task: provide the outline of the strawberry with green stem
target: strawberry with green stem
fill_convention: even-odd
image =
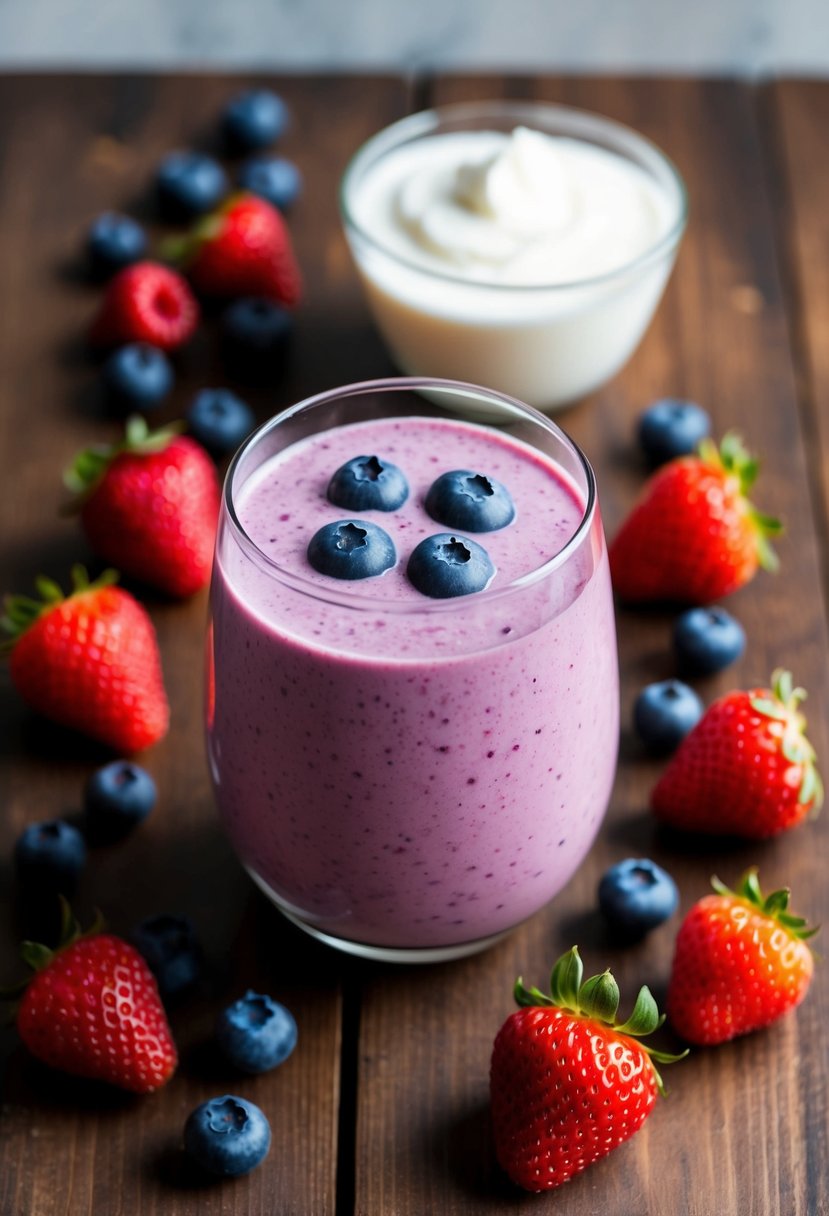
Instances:
[[[128,419],[124,440],[112,446],[100,445],[81,452],[64,475],[65,484],[78,496],[75,504],[93,551],[128,574],[175,597],[186,597],[204,587],[210,578],[220,498],[220,490],[214,466],[206,451],[192,438],[180,434],[179,423],[151,432],[141,415]]]
[[[62,926],[59,944],[54,950],[33,942],[23,943],[23,959],[36,971],[33,977],[6,996],[22,993],[16,1017],[19,1035],[31,1054],[50,1067],[82,1077],[102,1081],[136,1093],[148,1093],[167,1083],[178,1065],[176,1048],[152,973],[136,949],[115,935],[102,932],[100,919],[87,934],[82,934],[66,902],[62,900]]]
[[[490,1089],[496,1153],[499,1163],[516,1185],[535,1192],[556,1188],[630,1138],[644,1123],[664,1089],[654,1062],[670,1063],[683,1057],[662,1052],[639,1042],[663,1023],[649,988],[642,986],[629,1019],[618,1023],[619,988],[608,970],[583,982],[583,966],[576,946],[558,960],[551,975],[550,996],[517,980],[513,995],[521,1008],[507,1019],[495,1039],[491,1060]]]
[[[709,438],[700,443],[697,455],[677,458],[662,466],[646,483],[641,494],[610,546],[610,560],[614,591],[626,603],[672,602],[706,606],[740,588],[752,579],[760,567],[774,572],[779,564],[768,539],[783,530],[778,520],[757,510],[747,497],[758,476],[759,464],[746,450],[739,436],[731,431],[723,439],[719,448]]]
[[[733,892],[716,878],[712,879],[714,893],[699,900],[687,914],[678,932],[667,998],[667,1008],[671,1026],[688,1042],[700,1045],[719,1044],[766,1027],[800,1004],[809,989],[814,969],[813,955],[806,942],[818,931],[789,910],[789,889],[778,889],[765,898],[760,888],[756,869],[750,869]]]
[[[91,584],[83,567],[75,566],[72,572],[72,590],[65,598],[58,584],[45,577],[35,580],[41,600],[22,596],[7,596],[0,626],[10,636],[1,648],[9,654],[9,672],[16,690],[32,708],[59,724],[81,732],[119,752],[129,753],[148,747],[163,737],[169,726],[169,710],[155,630],[146,611],[129,593],[113,585],[119,576],[111,569]]]
[[[301,278],[287,226],[278,210],[261,197],[247,192],[234,195],[215,211],[199,221],[187,235],[170,239],[164,246],[164,256],[181,266],[195,289],[204,295],[219,299],[235,299],[250,297],[270,300],[289,308],[298,304],[302,289]]]
[[[817,813],[823,801],[823,788],[813,747],[806,736],[806,719],[798,708],[807,693],[794,685],[790,672],[779,669],[772,674],[771,687],[732,691],[713,703],[681,743],[651,795],[651,807],[659,820],[680,830],[757,839],[769,838],[800,824],[811,813]]]

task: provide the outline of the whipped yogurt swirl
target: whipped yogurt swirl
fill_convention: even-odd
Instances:
[[[515,285],[552,285],[595,277],[627,265],[658,242],[671,225],[671,205],[663,190],[646,172],[617,155],[589,143],[518,127],[509,135],[493,132],[467,132],[442,135],[396,151],[374,172],[361,208],[369,231],[408,261],[475,281]]]

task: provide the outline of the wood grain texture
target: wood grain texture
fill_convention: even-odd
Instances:
[[[773,84],[761,95],[760,118],[765,130],[770,184],[776,207],[777,237],[784,261],[787,301],[793,342],[797,351],[803,422],[813,487],[816,493],[824,556],[824,577],[829,586],[829,565],[826,558],[829,535],[829,312],[829,213],[825,204],[829,193],[829,127],[829,89],[824,81],[783,81]]]
[[[200,669],[205,601],[183,605],[151,600],[173,704],[172,736],[146,757],[163,793],[158,812],[128,843],[95,851],[78,902],[82,914],[101,904],[116,931],[157,910],[185,911],[199,926],[209,954],[206,983],[173,1016],[183,1067],[167,1090],[142,1102],[55,1077],[28,1060],[10,1032],[3,1037],[4,1086],[0,1128],[0,1216],[233,1213],[255,1216],[460,1216],[524,1211],[667,1216],[829,1216],[827,1088],[829,976],[824,965],[802,1010],[769,1031],[666,1069],[670,1095],[633,1141],[556,1195],[541,1200],[515,1194],[493,1164],[487,1110],[487,1071],[492,1038],[509,1010],[514,977],[541,984],[555,955],[577,940],[592,970],[611,964],[629,1005],[642,981],[663,998],[677,920],[657,931],[645,945],[622,950],[607,940],[594,910],[596,881],[608,864],[625,856],[651,855],[678,877],[684,910],[705,890],[712,871],[729,880],[758,863],[764,885],[792,884],[795,907],[815,921],[829,922],[824,866],[827,818],[762,847],[691,848],[656,832],[644,807],[660,765],[642,758],[626,724],[609,818],[585,866],[554,904],[488,954],[449,966],[392,969],[342,960],[294,933],[251,889],[217,828],[202,754]],[[349,155],[367,135],[415,106],[477,96],[540,97],[604,112],[648,133],[674,158],[689,185],[692,218],[673,279],[644,343],[622,375],[591,400],[560,417],[596,467],[607,531],[612,535],[644,478],[631,436],[635,415],[654,396],[693,395],[711,411],[718,432],[734,425],[765,459],[757,503],[787,519],[780,578],[760,577],[730,602],[749,632],[748,653],[729,673],[698,685],[707,701],[732,684],[762,682],[776,664],[788,665],[810,689],[809,714],[818,755],[829,756],[829,666],[819,562],[827,557],[826,472],[826,233],[819,149],[829,110],[829,86],[782,86],[759,106],[751,89],[726,82],[537,79],[517,76],[444,78],[417,87],[390,78],[300,77],[276,80],[295,117],[285,148],[306,175],[306,192],[290,220],[308,285],[290,365],[278,385],[251,398],[261,418],[305,394],[390,370],[390,364],[370,324],[339,228],[335,185]],[[113,205],[151,216],[146,187],[160,154],[174,146],[209,143],[215,112],[239,82],[225,77],[23,77],[0,80],[0,459],[5,493],[0,531],[0,589],[26,590],[41,569],[65,578],[72,561],[89,559],[75,524],[57,519],[60,468],[82,444],[114,434],[98,400],[96,374],[78,340],[98,297],[77,276],[77,245],[89,217]],[[13,907],[8,850],[25,823],[78,810],[83,780],[103,757],[24,712],[0,666],[0,851],[2,980],[15,978],[15,942],[22,924]],[[236,1183],[205,1188],[185,1166],[176,1147],[186,1113],[206,1096],[236,1088],[264,1107],[275,1129],[274,1149],[264,1167]],[[247,986],[261,986],[295,1010],[301,1047],[276,1075],[242,1082],[211,1059],[209,1036],[217,1009]],[[639,686],[672,673],[669,614],[619,613],[624,724]],[[201,339],[179,360],[176,394],[162,417],[178,416],[197,387],[224,379],[211,318]]]
[[[172,709],[172,732],[145,760],[160,787],[160,806],[147,825],[121,846],[95,850],[77,902],[84,917],[100,905],[116,932],[159,910],[186,913],[196,923],[209,955],[204,989],[171,1015],[183,1062],[171,1086],[144,1102],[55,1077],[31,1063],[9,1032],[5,1033],[0,1210],[6,1216],[50,1216],[54,1213],[333,1213],[335,1206],[341,1048],[341,976],[339,960],[292,930],[254,892],[218,829],[203,756],[201,675],[206,597],[182,605],[148,600],[159,637]],[[81,337],[99,296],[78,275],[78,252],[86,223],[103,208],[131,209],[151,218],[148,185],[160,156],[170,148],[208,143],[219,107],[241,84],[233,79],[73,78],[38,77],[0,80],[0,254],[5,294],[0,316],[0,456],[3,466],[2,591],[28,591],[37,571],[65,579],[73,560],[91,561],[76,523],[58,518],[61,470],[78,448],[114,435],[118,427],[102,415],[95,367],[85,357]],[[298,161],[306,180],[306,197],[291,224],[309,288],[290,369],[278,386],[250,397],[262,419],[290,400],[372,371],[384,358],[359,297],[337,221],[336,185],[351,148],[406,109],[406,90],[397,80],[301,79],[279,83],[295,120],[284,150]],[[25,925],[9,916],[11,842],[28,822],[78,812],[84,779],[104,757],[97,749],[48,728],[21,708],[3,666],[0,670],[2,794],[3,983],[18,975],[16,942]],[[226,1091],[239,1091],[264,1107],[274,1127],[274,1150],[265,1166],[237,1185],[204,1188],[186,1167],[177,1149],[185,1117],[197,1102]],[[217,1010],[249,986],[271,992],[294,1010],[303,1047],[274,1075],[248,1081],[217,1063],[208,1046]],[[210,320],[206,335],[180,358],[174,398],[162,417],[178,417],[198,387],[224,381]]]
[[[676,921],[655,932],[644,945],[622,951],[608,943],[594,911],[597,880],[606,867],[625,856],[651,856],[676,876],[684,910],[706,890],[711,872],[733,881],[750,864],[758,864],[765,885],[792,884],[799,906],[815,921],[825,920],[828,907],[820,859],[828,828],[825,819],[770,845],[690,849],[657,832],[644,808],[660,765],[643,759],[625,724],[618,777],[606,825],[581,871],[552,905],[489,955],[433,972],[379,977],[366,988],[362,1017],[357,1212],[400,1214],[558,1210],[562,1202],[570,1216],[606,1211],[664,1216],[679,1211],[694,1216],[811,1216],[829,1205],[824,1176],[827,975],[821,974],[801,1014],[769,1031],[665,1070],[670,1094],[634,1141],[547,1200],[517,1199],[493,1168],[486,1107],[488,1058],[494,1033],[511,1008],[511,984],[517,974],[541,984],[556,954],[578,941],[591,972],[611,964],[629,1003],[642,981],[664,996]],[[635,415],[650,399],[667,394],[694,396],[711,411],[717,432],[736,426],[765,461],[756,499],[788,520],[780,579],[759,578],[731,600],[751,639],[744,659],[724,675],[698,684],[706,701],[733,685],[763,683],[776,664],[790,665],[810,687],[809,707],[818,754],[828,755],[826,632],[807,474],[762,153],[750,90],[730,83],[466,78],[438,79],[422,98],[425,104],[499,96],[542,98],[602,112],[648,133],[679,164],[692,200],[690,225],[673,279],[645,342],[626,370],[595,398],[560,417],[596,468],[607,532],[612,535],[644,478],[632,438]],[[673,673],[669,643],[672,618],[664,613],[618,613],[624,724],[641,684]],[[400,1007],[418,1010],[418,1018],[400,1022]]]

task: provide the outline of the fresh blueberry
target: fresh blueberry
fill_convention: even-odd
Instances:
[[[693,453],[700,442],[710,434],[711,422],[708,413],[696,403],[682,399],[666,398],[657,401],[641,414],[638,424],[639,441],[647,459],[652,466],[658,466],[674,458]]]
[[[283,133],[287,125],[288,115],[287,107],[280,97],[269,90],[260,88],[245,92],[232,99],[223,110],[222,127],[225,139],[230,149],[235,152],[251,152],[263,149],[275,142]]]
[[[263,298],[245,297],[233,302],[222,317],[222,336],[225,359],[233,373],[247,382],[260,380],[279,369],[284,361],[293,327],[293,318],[287,310],[274,302]]]
[[[239,171],[238,182],[242,189],[258,195],[283,212],[289,209],[300,195],[302,188],[302,180],[299,170],[293,162],[281,157],[262,156],[253,158],[246,162]]]
[[[392,539],[383,529],[368,521],[344,520],[325,525],[316,532],[309,543],[307,553],[310,564],[320,573],[340,579],[352,580],[378,576],[396,563],[396,551]]]
[[[205,213],[215,208],[228,192],[228,182],[224,170],[214,159],[201,153],[192,151],[178,151],[168,154],[162,161],[156,173],[156,188],[159,207],[164,218],[174,221],[183,221]]]
[[[54,820],[33,824],[27,827],[17,840],[14,851],[14,859],[17,876],[23,887],[55,891],[68,895],[74,891],[78,878],[86,863],[87,851],[83,836],[75,827],[62,820]]]
[[[498,530],[510,524],[515,516],[515,507],[508,490],[499,482],[482,474],[466,470],[456,470],[442,474],[431,486],[425,500],[425,507],[431,517],[445,526],[476,532],[485,532]]]
[[[270,1149],[271,1133],[269,1122],[260,1108],[244,1098],[226,1095],[208,1100],[193,1110],[186,1120],[183,1137],[185,1151],[207,1172],[224,1177],[236,1177],[248,1173],[264,1159]]]
[[[251,408],[228,389],[204,389],[197,394],[186,415],[190,430],[196,439],[213,454],[219,456],[235,450],[253,429],[255,425],[255,417]]]
[[[746,640],[744,629],[736,619],[721,607],[701,608],[687,610],[675,621],[673,637],[674,650],[680,671],[687,675],[707,675],[720,671],[738,659],[744,651]]]
[[[136,409],[151,409],[160,405],[173,386],[173,372],[169,361],[164,352],[148,344],[136,343],[121,347],[110,355],[103,367],[103,380],[109,403],[118,412],[127,413]]]
[[[407,575],[413,586],[423,594],[433,598],[448,598],[470,594],[483,590],[494,576],[495,568],[487,552],[482,546],[467,538],[443,533],[424,538],[412,552],[407,567]]]
[[[219,1045],[226,1056],[240,1070],[250,1073],[264,1072],[282,1063],[296,1047],[298,1033],[295,1020],[288,1010],[269,996],[248,991],[245,995],[223,1011],[218,1018],[216,1033]]]
[[[107,212],[97,217],[88,230],[86,241],[86,251],[91,273],[97,279],[106,279],[125,267],[141,259],[145,254],[147,247],[147,237],[141,225],[131,218],[117,213]]]
[[[655,754],[666,754],[674,750],[702,716],[704,709],[701,699],[690,687],[674,678],[646,686],[637,697],[634,707],[634,726],[639,736],[649,751]]]
[[[407,500],[409,489],[405,475],[397,466],[374,455],[362,455],[353,458],[339,468],[332,477],[327,489],[327,497],[333,504],[348,510],[359,511],[374,510],[395,511]]]
[[[638,939],[673,915],[678,905],[678,890],[672,878],[659,866],[647,859],[627,859],[613,866],[603,875],[598,888],[598,900],[601,912],[616,933],[630,940]]]
[[[187,917],[162,913],[148,918],[138,924],[131,933],[130,940],[143,956],[156,979],[161,996],[166,1000],[174,999],[193,987],[201,975],[203,964],[203,950],[192,923]]]
[[[104,766],[93,773],[86,786],[84,800],[86,819],[91,836],[101,839],[116,839],[125,835],[146,818],[153,811],[157,798],[157,788],[151,776],[141,767],[129,761],[117,760]]]

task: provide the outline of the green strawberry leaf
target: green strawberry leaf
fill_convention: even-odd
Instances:
[[[553,1002],[550,997],[542,993],[538,988],[532,987],[528,988],[524,986],[522,977],[518,977],[514,986],[513,993],[514,998],[517,1004],[523,1007],[546,1006],[551,1006]]]
[[[87,572],[83,566],[74,565],[71,572],[71,590],[66,598],[57,583],[40,575],[36,580],[36,585],[42,596],[41,601],[25,596],[6,596],[4,603],[5,613],[0,619],[0,628],[10,636],[0,643],[0,654],[9,653],[23,634],[39,619],[66,599],[83,592],[101,589],[117,582],[120,574],[111,568],[103,572],[94,582],[90,582]]]
[[[520,976],[514,987],[514,996],[519,1006],[552,1006],[599,1024],[616,1034],[622,1034],[638,1038],[647,1036],[662,1025],[665,1016],[660,1016],[655,1000],[646,985],[640,989],[632,1012],[625,1022],[617,1023],[616,1018],[620,999],[618,986],[611,972],[607,970],[582,982],[583,968],[577,945],[573,947],[559,958],[553,968],[550,981],[551,996],[545,995],[535,988],[526,988]],[[654,1049],[642,1042],[641,1047],[649,1058],[659,1092],[664,1095],[665,1091],[661,1077],[653,1062],[672,1063],[684,1058],[688,1053],[672,1054]]]
[[[159,256],[161,260],[183,269],[195,260],[203,244],[209,243],[221,235],[225,226],[225,213],[236,201],[238,193],[229,197],[219,208],[200,219],[186,233],[167,237],[160,243]]]
[[[787,712],[785,707],[780,702],[764,697],[755,697],[750,699],[750,703],[753,709],[765,716],[781,721],[785,721],[787,717]]]
[[[758,529],[755,536],[755,543],[758,563],[762,569],[770,573],[776,573],[779,569],[780,563],[777,555],[768,540],[764,532]],[[782,524],[775,529],[776,532],[782,531]]]
[[[115,459],[122,454],[146,455],[163,451],[178,434],[182,433],[187,425],[181,421],[170,423],[155,431],[151,431],[144,417],[135,414],[126,421],[124,439],[112,445],[96,445],[78,453],[63,474],[63,483],[76,497],[64,513],[76,512],[92,494]]]
[[[656,1067],[654,1061],[662,1064],[679,1062],[689,1054],[688,1048],[679,1053],[669,1053],[658,1050],[643,1044],[643,1048],[647,1053],[651,1063],[658,1091],[662,1097],[667,1097],[667,1091],[660,1073]]]
[[[739,478],[741,493],[746,494],[756,480],[759,472],[759,461],[750,454],[743,443],[742,438],[737,432],[729,431],[723,437],[717,454],[719,463],[727,472],[736,474]]]
[[[61,951],[74,944],[82,938],[94,937],[104,931],[105,923],[100,911],[96,910],[94,921],[90,928],[84,932],[74,915],[68,902],[63,895],[59,895],[61,921],[58,942],[53,949],[43,944],[27,940],[21,944],[21,956],[24,962],[36,972],[44,970]],[[27,976],[14,985],[0,988],[0,1000],[17,1000],[28,987],[31,977]]]
[[[704,463],[717,467],[721,467],[723,463],[720,456],[720,452],[714,440],[709,437],[705,437],[697,446],[697,454]]]
[[[764,907],[764,902],[758,878],[758,872],[756,868],[752,868],[746,874],[743,879],[742,888],[744,894],[753,903],[762,908]]]
[[[579,993],[582,983],[583,965],[579,955],[577,946],[573,946],[570,950],[557,961],[553,969],[550,982],[550,990],[553,1002],[558,1006],[576,1011],[579,1007]]]
[[[38,576],[35,580],[35,586],[44,603],[59,603],[63,598],[63,593],[60,587],[55,581],[43,576]]]
[[[823,804],[824,798],[824,790],[821,778],[813,763],[806,763],[803,778],[799,791],[798,799],[801,804],[812,803],[812,812],[817,815]]]
[[[771,682],[772,688],[777,698],[788,708],[794,709],[798,703],[807,697],[806,691],[800,688],[794,689],[792,673],[784,668],[777,668],[772,673]]]
[[[771,515],[765,514],[753,509],[751,513],[751,517],[764,535],[778,535],[783,533],[784,529],[783,523],[777,518]]]
[[[645,1036],[650,1034],[658,1028],[665,1020],[664,1015],[660,1016],[656,1002],[647,986],[643,985],[640,989],[632,1012],[627,1020],[617,1027],[618,1031],[633,1036]]]
[[[724,472],[737,478],[745,512],[754,532],[756,557],[761,568],[773,572],[779,568],[779,561],[769,541],[770,536],[779,535],[783,530],[783,524],[775,517],[758,511],[748,499],[747,495],[757,479],[760,467],[759,461],[751,455],[745,447],[740,435],[732,431],[724,435],[718,448],[712,439],[707,438],[698,445],[697,451],[700,459],[713,468]]]
[[[612,974],[609,970],[590,978],[582,985],[578,994],[578,1007],[584,1015],[614,1026],[620,999],[619,989]]]
[[[711,880],[712,888],[720,895],[730,899],[742,899],[755,911],[777,922],[796,940],[805,940],[815,935],[820,927],[810,927],[804,918],[796,916],[788,911],[790,892],[789,888],[780,888],[765,898],[759,884],[757,867],[753,867],[745,873],[734,890],[730,889],[714,875]]]
[[[765,901],[764,905],[764,909],[769,915],[782,920],[781,914],[786,912],[788,905],[790,893],[788,889],[782,889],[772,893]],[[791,920],[795,918],[788,917],[787,919]],[[800,923],[806,923],[802,919]]]
[[[780,746],[783,755],[790,764],[803,768],[798,793],[798,801],[803,805],[811,804],[813,812],[817,814],[823,804],[823,784],[815,764],[816,758],[813,746],[805,734],[807,723],[805,717],[799,711],[799,706],[807,697],[806,689],[794,685],[792,673],[779,667],[771,675],[771,695],[763,693],[750,699],[751,707],[764,716],[785,724]]]
[[[36,971],[43,970],[51,961],[54,956],[54,951],[42,944],[30,941],[24,941],[21,946],[21,956],[26,964]]]

